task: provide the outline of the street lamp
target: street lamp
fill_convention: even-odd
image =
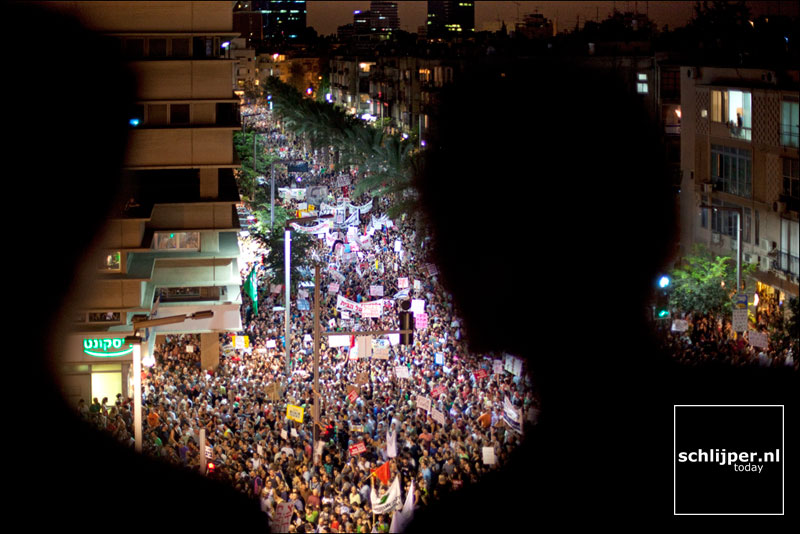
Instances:
[[[125,343],[133,345],[134,402],[134,430],[135,448],[136,452],[141,453],[142,449],[142,416],[141,412],[142,404],[141,375],[142,360],[141,359],[141,344],[142,340],[138,334],[139,330],[153,327],[161,325],[181,323],[188,319],[208,319],[214,317],[214,312],[210,310],[193,313],[192,314],[172,316],[154,319],[138,320],[133,320],[133,335],[125,337]]]
[[[291,278],[290,274],[291,262],[291,224],[306,222],[314,220],[334,218],[334,214],[329,214],[317,216],[287,219],[285,225],[285,244],[284,248],[285,260],[284,269],[285,267],[285,335],[284,339],[285,353],[285,367],[287,382],[291,374],[290,349],[290,282]]]

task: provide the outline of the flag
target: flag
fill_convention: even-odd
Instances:
[[[406,527],[413,517],[414,484],[413,479],[407,495],[402,510],[394,512],[389,532],[393,534],[399,534],[405,531]]]
[[[397,432],[392,432],[391,429],[387,433],[387,456],[390,458],[395,458],[397,455]]]
[[[372,512],[375,514],[383,514],[393,510],[399,505],[401,504],[401,492],[399,476],[396,476],[388,491],[381,497],[378,496],[373,486],[371,493],[371,502]]]
[[[378,478],[383,484],[388,485],[389,481],[390,474],[389,469],[389,463],[388,461],[372,471],[372,474]]]
[[[508,397],[504,397],[504,401],[503,420],[512,430],[518,433],[522,433],[521,414],[512,404]]]
[[[256,271],[255,266],[250,272],[247,277],[245,283],[244,288],[247,294],[250,298],[252,302],[253,310],[254,314],[258,314],[258,305],[257,282]]]

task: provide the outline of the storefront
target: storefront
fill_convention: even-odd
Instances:
[[[88,406],[94,397],[101,401],[107,397],[109,404],[113,405],[117,394],[122,394],[124,398],[130,396],[132,381],[131,371],[133,346],[125,343],[124,335],[119,333],[91,334],[84,333],[67,336],[59,370],[59,376],[66,399],[70,406],[77,406],[79,400],[84,399]]]

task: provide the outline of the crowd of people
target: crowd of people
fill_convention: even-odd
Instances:
[[[782,346],[769,341],[766,347],[756,347],[750,338],[754,335],[749,332],[736,335],[729,320],[717,319],[706,317],[694,317],[686,315],[686,329],[682,331],[673,330],[662,332],[660,338],[662,348],[680,363],[691,366],[714,364],[722,364],[738,366],[783,367],[800,370],[800,361],[790,345]],[[767,332],[766,325],[768,321],[762,316],[759,323],[763,332]]]
[[[424,240],[417,239],[411,220],[386,218],[388,199],[352,196],[351,174],[334,172],[324,161],[317,162],[297,140],[273,127],[266,116],[263,126],[273,147],[289,158],[302,156],[312,161],[302,183],[328,187],[328,209],[345,206],[359,214],[314,241],[316,256],[322,260],[321,322],[323,331],[399,330],[398,305],[403,300],[423,301],[425,320],[419,312],[412,345],[401,345],[394,334],[372,354],[359,354],[357,335],[342,346],[323,337],[319,361],[320,413],[316,444],[313,438],[313,308],[299,305],[313,299],[313,289],[291,291],[291,376],[286,379],[283,313],[275,313],[272,307],[284,305],[284,292],[259,258],[272,252],[251,236],[242,238],[244,280],[255,268],[258,282],[256,302],[243,293],[243,325],[248,347],[237,347],[231,334],[222,334],[219,365],[212,369],[202,369],[199,338],[190,334],[170,336],[156,348],[156,364],[143,373],[144,450],[166,460],[226,481],[261,502],[262,510],[273,520],[280,502],[292,504],[290,532],[389,532],[392,512],[373,514],[371,494],[384,495],[398,475],[405,495],[414,487],[413,506],[424,506],[445,494],[476,482],[483,474],[502,465],[522,439],[526,426],[535,424],[540,406],[529,378],[522,372],[497,365],[498,355],[471,355],[452,300],[438,283],[435,267],[424,262]],[[111,406],[106,399],[80,408],[85,417],[126,443],[133,445],[131,400],[120,397]],[[362,317],[358,306],[340,306],[341,297],[355,304],[379,301],[377,317]],[[302,200],[289,195],[281,202],[296,210]],[[287,406],[303,408],[302,418],[288,417]],[[508,408],[518,416],[519,428],[508,422]],[[284,173],[281,187],[298,182]],[[204,430],[207,450],[200,450],[200,431]],[[257,120],[265,110],[250,110]]]

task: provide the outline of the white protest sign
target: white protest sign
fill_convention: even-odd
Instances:
[[[383,301],[381,300],[361,303],[361,313],[362,317],[367,318],[377,318],[381,317],[383,310]]]
[[[445,423],[445,417],[443,412],[435,408],[434,407],[431,411],[431,416],[433,420],[440,424],[444,425]]]
[[[398,379],[399,378],[409,378],[409,372],[407,367],[403,366],[398,366],[396,367],[395,368],[395,373]]]
[[[493,363],[493,373],[496,374],[502,374],[504,373],[503,364],[502,360],[494,360]]]
[[[496,464],[495,452],[493,447],[482,447],[483,464],[492,465]]]
[[[688,330],[688,321],[680,319],[677,319],[672,322],[671,330],[674,332],[684,332]]]
[[[431,406],[431,399],[417,394],[416,400],[418,409],[423,409],[430,412]]]
[[[414,280],[413,285],[414,290],[417,291],[421,290],[422,286],[420,281],[418,280]]]
[[[415,330],[421,330],[427,328],[428,324],[428,314],[424,313],[414,313]]]
[[[266,343],[266,347],[269,348],[276,348],[276,340],[267,340]]]
[[[384,289],[382,285],[371,285],[369,291],[369,295],[372,296],[377,296],[381,297],[384,296]]]
[[[410,311],[415,314],[419,314],[424,313],[425,309],[425,299],[411,299],[411,306]]]
[[[385,339],[373,339],[372,344],[372,357],[375,359],[388,359],[389,355],[389,348],[390,344],[389,340]]]
[[[748,333],[750,344],[755,347],[766,349],[768,348],[768,337],[766,333],[752,331]]]
[[[338,293],[340,287],[338,283],[333,283],[329,284],[328,289],[329,293],[333,293],[334,294]]]
[[[337,347],[350,347],[350,335],[332,335],[328,337],[328,344],[330,348]]]
[[[403,289],[409,287],[409,279],[406,277],[402,277],[397,280],[398,289]]]
[[[400,335],[399,333],[396,333],[392,334],[388,334],[387,337],[389,342],[391,346],[395,346],[399,345],[400,341]]]

